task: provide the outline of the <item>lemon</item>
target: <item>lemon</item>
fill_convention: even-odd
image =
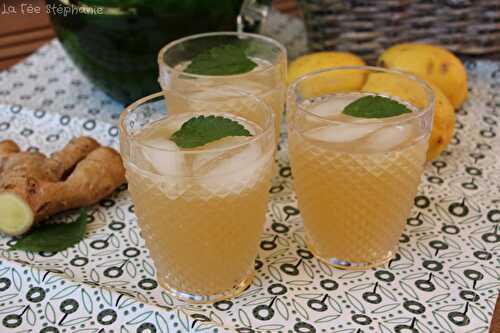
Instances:
[[[454,108],[459,108],[467,98],[467,76],[465,68],[462,62],[452,53],[444,48],[434,45],[406,43],[393,46],[383,52],[379,58],[378,63],[382,67],[398,69],[410,72],[436,85],[448,98]]]
[[[360,70],[345,70],[347,71],[331,72],[322,74],[311,79],[308,79],[299,84],[298,89],[303,96],[307,98],[315,97],[331,93],[354,91],[358,90],[363,86],[366,76],[366,71]],[[300,76],[320,70],[337,67],[350,66],[364,66],[365,62],[359,57],[351,53],[343,52],[326,51],[322,52],[311,53],[300,57],[294,60],[288,67],[288,83],[290,84]]]

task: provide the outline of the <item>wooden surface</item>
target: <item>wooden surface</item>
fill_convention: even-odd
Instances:
[[[23,2],[14,0],[2,0],[0,3],[0,70],[7,68],[20,61],[51,39],[55,36],[49,19],[45,11],[45,4],[43,0],[35,0]],[[35,13],[34,10],[40,10],[39,14]],[[10,9],[9,13],[6,12]]]
[[[300,16],[301,14],[300,10],[298,7],[296,0],[273,0],[273,7],[278,10],[285,13],[296,16]]]
[[[33,5],[33,8],[40,8],[40,14],[30,13],[27,6],[21,7],[22,2],[15,0],[0,0],[0,70],[7,68],[22,60],[38,48],[49,40],[54,37],[54,32],[51,26],[50,21],[45,12],[45,3],[41,0],[34,0],[25,2]],[[294,0],[275,0],[273,6],[277,9],[292,15],[301,15]],[[490,333],[500,333],[500,303],[497,298],[496,308],[491,325]],[[9,6],[15,7],[16,13],[7,14],[2,11]]]

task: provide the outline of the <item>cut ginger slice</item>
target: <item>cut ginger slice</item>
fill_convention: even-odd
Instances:
[[[24,233],[30,229],[33,224],[34,216],[32,210],[25,200],[21,199],[17,194],[7,192],[5,193],[0,193],[0,209],[2,220],[0,223],[0,232],[10,235],[19,235]]]

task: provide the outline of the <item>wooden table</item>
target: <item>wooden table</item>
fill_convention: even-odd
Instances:
[[[27,1],[21,8],[22,2],[15,0],[0,1],[0,70],[7,68],[20,61],[51,39],[55,37],[50,21],[45,11],[45,2],[40,0]],[[33,12],[37,7],[41,12],[38,14]],[[9,9],[13,9],[10,13],[6,13]],[[33,6],[26,6],[30,4]]]
[[[45,3],[41,0],[34,0],[24,3],[32,5],[33,10],[30,11],[30,6],[25,6],[21,7],[21,3],[16,0],[5,0],[0,3],[0,70],[8,68],[26,57],[55,36],[49,19],[45,11]],[[275,0],[274,5],[277,9],[293,15],[301,15],[294,0]],[[497,300],[497,304],[491,325],[490,333],[500,333],[500,301]],[[8,14],[3,11],[12,5],[16,12]],[[40,8],[40,13],[35,13],[36,8]]]

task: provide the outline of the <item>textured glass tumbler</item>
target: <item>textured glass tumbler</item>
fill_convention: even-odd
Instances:
[[[427,84],[407,74],[373,67],[351,67],[325,70],[301,77],[291,85],[288,95],[288,119],[289,149],[295,188],[298,198],[299,207],[304,220],[307,242],[314,254],[334,266],[345,269],[364,269],[382,264],[390,259],[393,255],[411,209],[426,159],[428,140],[432,126],[434,96]],[[343,108],[355,100],[368,95],[376,95],[390,98],[406,105],[413,112],[386,118],[356,118],[342,114]]]
[[[168,92],[158,93],[144,98],[127,107],[120,117],[120,137],[121,151],[126,167],[129,186],[142,234],[155,264],[159,283],[176,297],[189,302],[211,302],[237,295],[250,284],[253,276],[255,259],[261,232],[264,224],[275,144],[274,135],[274,116],[272,111],[261,99],[239,92],[232,95],[224,100],[202,101]],[[167,133],[178,128],[188,119],[199,115],[233,117],[250,129],[252,137],[229,137],[197,148],[180,149],[169,140]],[[173,107],[180,108],[171,113]],[[156,136],[152,141],[147,137]]]
[[[216,32],[195,35],[173,41],[162,48],[158,55],[159,71],[159,81],[162,88],[187,94],[199,99],[212,98],[213,94],[233,87],[259,97],[268,103],[275,113],[276,125],[276,136],[278,137],[283,112],[285,105],[287,60],[287,55],[285,47],[273,39],[260,35],[247,33],[229,32]],[[230,75],[200,75],[188,73],[184,71],[194,57],[213,48],[230,45],[243,49],[247,56],[258,65],[254,69],[246,73]]]

